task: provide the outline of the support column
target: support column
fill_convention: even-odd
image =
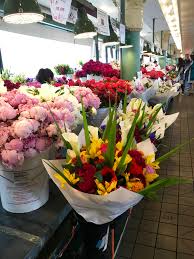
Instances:
[[[121,19],[121,21],[125,20],[126,30],[126,45],[133,45],[133,47],[131,48],[122,49],[121,54],[121,70],[122,78],[128,80],[132,80],[133,78],[140,69],[140,32],[143,26],[143,0],[125,0],[127,1],[122,1],[120,2],[125,2],[125,11],[124,13],[121,9],[121,14],[126,13],[125,14],[124,19]],[[124,8],[122,5],[120,6]]]

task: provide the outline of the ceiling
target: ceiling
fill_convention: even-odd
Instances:
[[[194,0],[178,0],[179,8],[180,21],[181,29],[182,41],[183,49],[185,53],[192,53],[190,52],[194,51]]]
[[[152,34],[153,22],[153,18],[156,18],[155,25],[155,31],[157,32],[162,30],[164,31],[169,30],[168,26],[165,20],[159,4],[157,0],[146,0],[146,1],[144,5],[144,25],[141,34],[142,37],[151,42],[152,42]],[[101,1],[97,0],[89,0],[87,1],[91,3],[96,7],[101,9],[108,13],[111,17],[116,18],[118,19],[119,15],[119,8],[114,5],[113,0],[105,0]],[[44,6],[49,7],[49,0],[38,0],[39,3]],[[159,47],[160,45],[160,40],[156,38],[156,42]],[[172,37],[170,41],[171,43],[173,42]],[[194,3],[194,0],[190,0],[191,2],[193,1]]]

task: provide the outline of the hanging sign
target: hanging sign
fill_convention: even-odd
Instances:
[[[71,5],[72,0],[50,0],[50,6],[52,17],[53,20],[57,22],[62,24],[66,24],[67,20],[69,16]]]
[[[111,25],[114,31],[117,35],[118,37],[119,35],[119,30],[117,26],[117,21],[115,19],[111,18],[110,17]]]
[[[71,7],[68,19],[67,18],[67,22],[74,24],[76,23],[78,16],[78,9],[73,6],[71,6]]]
[[[124,24],[120,24],[120,42],[123,44],[125,44],[125,25]]]
[[[97,9],[97,19],[98,33],[106,36],[110,36],[110,33],[109,22],[107,13],[106,13],[103,11],[99,9]]]

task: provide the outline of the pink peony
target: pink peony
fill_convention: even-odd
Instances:
[[[10,150],[22,151],[23,149],[23,144],[21,140],[19,139],[14,139],[12,140],[8,143],[5,144],[5,149]]]
[[[18,152],[15,150],[4,150],[1,152],[2,162],[3,164],[9,168],[18,167],[16,166],[21,166],[23,164],[24,160],[24,156],[22,152]]]
[[[45,121],[45,120],[47,117],[48,112],[47,111],[45,108],[37,106],[33,107],[32,107],[29,112],[30,112],[30,114],[31,118],[36,120],[39,121],[43,121],[41,122]]]
[[[32,133],[37,131],[39,126],[40,126],[39,122],[36,121],[31,119],[22,119],[24,120],[16,121],[14,124],[14,132],[17,137],[21,138],[25,138],[29,137]]]
[[[42,138],[38,138],[36,142],[36,149],[40,152],[46,150],[49,146],[50,148],[51,142],[51,140],[49,138],[43,137]]]
[[[0,102],[0,120],[4,121],[14,119],[17,115],[17,110],[14,109],[10,104],[5,102],[5,101],[1,99]]]
[[[9,136],[9,131],[8,133],[7,127],[0,127],[0,147],[3,146],[6,142]]]

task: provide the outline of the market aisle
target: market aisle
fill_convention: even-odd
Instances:
[[[185,185],[168,188],[161,192],[160,195],[159,201],[144,201],[134,209],[132,217],[129,221],[128,226],[123,241],[119,250],[117,258],[122,259],[190,259],[194,258],[194,193],[192,184]],[[160,148],[161,153],[168,151],[168,149],[194,136],[194,96],[181,96],[181,95],[175,98],[169,110],[169,113],[180,111],[179,117],[170,129],[166,131],[166,136]],[[193,142],[178,153],[161,166],[160,175],[178,176],[193,179],[194,177],[194,142]]]

